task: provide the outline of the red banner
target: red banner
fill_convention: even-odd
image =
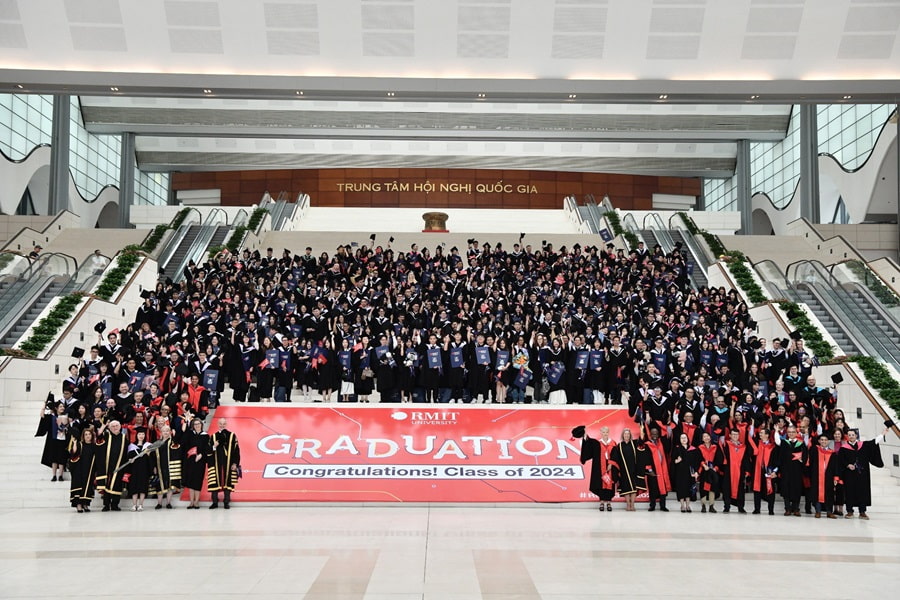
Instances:
[[[221,406],[215,416],[228,418],[228,429],[236,433],[240,444],[243,479],[239,482],[234,499],[247,501],[448,502],[570,502],[595,500],[588,488],[590,465],[580,465],[580,440],[571,440],[571,428],[586,424],[589,434],[598,438],[600,426],[609,426],[611,436],[618,441],[624,427],[636,428],[624,409],[595,408],[509,407],[402,404],[391,406]]]

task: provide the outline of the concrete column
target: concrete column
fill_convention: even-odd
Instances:
[[[130,215],[130,207],[134,201],[135,189],[134,173],[135,169],[135,133],[123,133],[121,141],[120,169],[119,180],[119,209],[118,228],[131,228]]]
[[[69,159],[70,153],[70,95],[56,94],[53,99],[53,108],[51,140],[50,174],[48,208],[48,215],[55,215],[70,208],[69,195],[70,165]]]
[[[897,172],[897,221],[898,231],[897,250],[900,251],[900,104],[898,104],[896,108],[896,116],[897,122],[896,127],[897,131],[895,141],[897,165],[896,164]]]
[[[751,196],[750,145],[749,140],[738,140],[737,145],[735,176],[735,184],[738,208],[741,215],[741,228],[738,232],[743,235],[753,235]]]
[[[819,191],[818,144],[817,107],[813,105],[800,105],[800,154],[800,170],[799,195],[801,215],[815,225],[821,222]]]

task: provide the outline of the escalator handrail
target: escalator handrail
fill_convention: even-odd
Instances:
[[[222,224],[228,225],[228,216],[226,212],[220,208],[213,208],[207,215],[203,220],[202,225],[207,226],[209,225]],[[221,215],[217,220],[216,215]]]
[[[234,228],[246,225],[249,220],[249,214],[246,210],[242,209],[236,213],[232,222],[232,226]]]
[[[672,222],[670,219],[670,227],[680,232],[683,239],[693,260],[695,265],[700,266],[705,269],[709,267],[705,254],[702,251],[690,232],[681,220],[677,218],[675,227],[672,227]]]
[[[621,220],[622,227],[626,230],[636,235],[640,236],[640,228],[637,223],[634,217],[631,213],[627,213]]]
[[[4,293],[4,301],[0,306],[0,339],[6,337],[44,290],[53,284],[55,279],[62,277],[67,278],[64,285],[68,283],[68,279],[72,275],[60,274],[49,276],[33,277],[23,281],[21,286],[17,288],[15,296],[9,297]],[[13,290],[11,285],[7,292]]]
[[[171,271],[173,280],[178,283],[183,277],[185,268],[192,260],[196,263],[201,262],[207,251],[210,243],[215,234],[216,230],[219,225],[201,225],[197,236],[193,239],[184,256],[177,267],[177,270]]]
[[[654,212],[649,212],[644,218],[643,224],[644,228],[655,232],[657,239],[662,247],[664,253],[669,254],[674,250],[674,241],[669,234],[666,227],[658,213]]]
[[[824,308],[829,311],[836,322],[860,350],[877,355],[900,368],[900,356],[896,356],[881,340],[882,334],[866,319],[856,319],[849,307],[856,304],[848,297],[843,297],[847,292],[836,278],[825,267],[819,260],[802,260],[789,264],[785,271],[788,281],[794,286],[805,285],[822,303]],[[818,279],[811,282],[803,279],[801,268],[811,269]]]
[[[169,240],[158,256],[158,267],[166,269],[173,255],[189,231],[191,226],[200,224],[202,216],[196,209],[191,209],[182,223]],[[196,222],[191,216],[196,215]]]

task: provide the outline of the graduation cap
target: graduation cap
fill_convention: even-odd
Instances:
[[[389,243],[393,243],[395,239],[392,235],[390,238],[389,236]]]
[[[799,330],[794,330],[789,333],[789,335],[790,339],[795,340],[800,340],[802,339],[802,335]]]
[[[107,321],[103,320],[99,322],[94,326],[94,330],[99,334],[102,334],[104,331],[106,327],[106,322]]]
[[[547,240],[542,240],[541,244],[542,246],[546,246],[547,244]]]
[[[784,338],[781,340],[781,344],[783,347],[787,347],[790,343],[789,339],[788,338]]]
[[[835,385],[841,383],[844,379],[841,373],[837,372],[831,375],[831,380]]]
[[[525,236],[526,234],[523,232],[521,232],[519,236],[519,242],[521,242]]]
[[[608,243],[607,242],[606,247],[610,249],[614,248],[614,244],[612,243]]]
[[[82,358],[84,355],[84,349],[79,347],[75,347],[72,351],[71,356],[74,358]]]
[[[147,299],[151,298],[152,294],[152,293],[149,289],[145,289],[140,292],[140,297],[143,299]]]
[[[895,422],[893,420],[889,419],[887,420],[885,420],[884,423],[885,427],[890,428],[894,426],[895,426]]]
[[[572,429],[571,433],[573,438],[579,438],[579,439],[584,437],[586,432],[586,428],[584,425],[580,425]]]
[[[761,342],[758,340],[752,340],[749,345],[751,349],[756,350],[760,349],[761,347]]]
[[[369,238],[372,242],[374,242],[376,238],[376,233],[375,235],[374,233],[370,235]]]
[[[176,374],[180,375],[183,377],[189,375],[189,368],[187,364],[181,363],[176,366],[175,369]]]

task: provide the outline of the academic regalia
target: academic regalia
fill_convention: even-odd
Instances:
[[[70,494],[70,501],[73,507],[81,506],[88,506],[94,498],[95,490],[95,480],[102,461],[102,457],[97,446],[93,443],[85,444],[78,439],[73,438],[69,445],[69,466],[71,475]]]
[[[642,466],[645,474],[651,509],[655,507],[657,498],[664,509],[666,496],[672,489],[669,464],[667,454],[667,439],[661,437],[656,440],[645,439],[642,444],[646,450],[648,459],[646,463],[642,465],[639,461],[639,471]]]
[[[613,499],[615,485],[612,475],[608,470],[612,453],[617,444],[611,439],[605,442],[585,436],[582,443],[580,457],[581,465],[592,460],[589,490],[600,498],[601,502],[607,502]]]
[[[745,478],[751,471],[752,453],[749,446],[739,442],[735,444],[729,440],[725,442],[723,450],[725,457],[725,470],[723,478],[723,496],[726,512],[732,504],[744,511]]]
[[[694,475],[699,472],[700,464],[702,457],[698,449],[694,445],[689,445],[686,449],[684,446],[678,445],[672,452],[671,456],[672,462],[671,475],[676,497],[680,500],[689,499],[693,497],[694,486],[697,482]]]
[[[149,482],[151,466],[149,455],[146,454],[135,459],[141,451],[149,445],[148,441],[141,447],[133,443],[128,446],[127,460],[136,459],[125,469],[126,475],[125,474],[127,489],[129,495],[142,494],[147,494],[149,490]]]
[[[754,512],[758,513],[761,509],[762,500],[765,499],[768,505],[770,514],[772,514],[774,509],[775,484],[779,467],[779,455],[778,448],[771,439],[767,442],[756,442],[751,437],[750,441],[753,452],[751,464],[752,474],[750,484],[751,488],[754,493]]]
[[[719,445],[713,443],[708,446],[702,444],[697,448],[701,455],[702,466],[701,464],[700,489],[701,495],[705,497],[711,492],[714,498],[718,496],[721,491],[721,475],[724,462],[724,453]]]
[[[799,500],[803,495],[803,477],[808,458],[808,450],[802,439],[797,437],[793,442],[787,439],[782,439],[779,448],[781,481],[780,480],[781,495],[785,498],[786,513],[799,513]]]
[[[111,505],[118,506],[118,502],[125,488],[124,471],[115,472],[118,467],[125,463],[129,442],[127,434],[123,431],[118,434],[113,434],[108,430],[97,436],[99,450],[101,457],[97,480],[97,487],[104,495],[104,509]]]
[[[845,443],[838,452],[838,474],[844,484],[845,501],[849,512],[858,507],[861,514],[871,503],[871,481],[870,466],[880,468],[884,466],[877,440],[869,440],[864,442],[858,441],[854,444]],[[854,465],[855,469],[850,469],[849,465]]]
[[[218,443],[208,456],[207,487],[210,492],[216,492],[220,490],[233,491],[237,482],[237,472],[231,468],[240,464],[240,450],[237,437],[233,432],[223,429],[215,433],[212,437]]]
[[[810,485],[808,497],[812,503],[818,503],[817,512],[821,512],[821,508],[825,506],[825,511],[830,514],[835,503],[835,480],[838,461],[834,450],[816,445],[809,447],[809,469]]]
[[[201,490],[206,474],[206,459],[211,452],[209,435],[205,432],[197,433],[189,429],[184,434],[182,438],[182,483],[184,487],[197,491]],[[202,455],[200,459],[196,459],[198,454]]]
[[[41,459],[41,464],[51,468],[53,464],[64,465],[69,461],[68,442],[68,427],[61,428],[57,424],[56,414],[46,414],[41,419],[35,437],[45,436],[45,441]]]
[[[181,462],[182,452],[180,445],[176,443],[174,439],[170,438],[154,451],[151,460],[155,474],[149,494],[160,496],[169,491],[180,491],[182,487],[182,466]]]
[[[619,494],[623,496],[636,493],[640,490],[646,490],[646,483],[643,473],[639,473],[637,464],[638,448],[637,444],[633,440],[629,442],[620,442],[612,449],[609,460],[613,468],[613,475],[618,485]]]

